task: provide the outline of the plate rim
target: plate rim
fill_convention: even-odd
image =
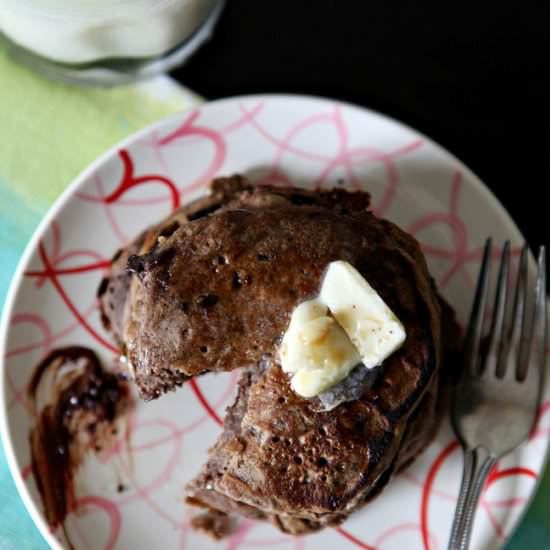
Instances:
[[[127,147],[141,138],[190,112],[228,103],[255,100],[259,101],[280,100],[309,102],[313,101],[329,104],[337,104],[350,109],[374,115],[387,123],[412,132],[438,151],[454,162],[461,171],[468,176],[465,180],[495,205],[508,231],[525,243],[525,238],[513,218],[493,191],[461,160],[446,148],[426,134],[392,116],[362,105],[330,97],[305,94],[283,93],[261,93],[255,94],[235,95],[203,102],[162,118],[138,130],[111,146],[83,169],[67,186],[55,200],[34,230],[22,253],[11,279],[6,296],[0,321],[0,436],[9,470],[19,495],[38,530],[50,547],[61,550],[65,548],[54,535],[47,524],[43,514],[35,504],[27,487],[26,481],[20,475],[8,420],[9,414],[6,408],[6,396],[5,375],[9,328],[18,291],[21,285],[25,269],[37,247],[38,242],[52,222],[86,180],[111,158],[115,156],[118,150]],[[520,514],[506,538],[505,544],[512,538],[523,521],[539,489],[550,455],[550,440],[546,444],[545,453],[534,486]],[[528,254],[530,262],[536,262],[530,249]]]

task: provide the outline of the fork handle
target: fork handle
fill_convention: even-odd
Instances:
[[[448,550],[468,550],[474,521],[475,513],[481,492],[485,482],[492,468],[496,462],[496,458],[486,449],[482,445],[473,449],[465,449],[464,460],[464,468],[461,486],[454,517]]]

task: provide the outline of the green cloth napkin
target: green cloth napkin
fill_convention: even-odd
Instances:
[[[122,138],[164,116],[189,107],[201,100],[167,77],[159,77],[145,84],[106,90],[68,87],[45,80],[24,67],[17,65],[0,49],[0,308],[4,302],[9,282],[24,248],[37,224],[60,193],[88,164]],[[24,508],[7,467],[3,451],[0,445],[0,550],[46,549],[46,544]],[[535,500],[521,526],[508,546],[508,550],[540,550],[550,548],[550,528],[548,517],[550,506],[550,477],[547,473]]]

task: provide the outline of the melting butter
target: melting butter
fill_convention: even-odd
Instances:
[[[343,260],[330,263],[322,282],[319,298],[301,303],[294,311],[281,345],[280,353],[282,369],[291,375],[291,386],[296,393],[307,398],[316,396],[337,384],[347,377],[356,365],[361,363],[368,369],[379,365],[403,344],[407,336],[403,325],[379,295],[353,266]]]
[[[317,300],[310,300],[299,305],[293,313],[289,327],[283,339],[280,352],[283,370],[292,374],[291,385],[294,391],[304,397],[313,397],[336,384],[346,377],[356,364],[361,360],[356,348],[343,329],[333,317],[329,316],[328,308]]]

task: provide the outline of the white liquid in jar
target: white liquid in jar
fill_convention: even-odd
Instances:
[[[197,29],[210,13],[217,0],[0,0],[0,32],[21,46],[49,59],[67,63],[84,63],[110,58],[146,58],[161,55],[181,43]]]

